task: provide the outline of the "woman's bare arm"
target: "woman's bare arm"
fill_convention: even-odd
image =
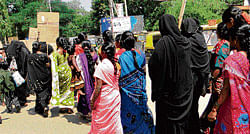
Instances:
[[[99,95],[101,90],[102,84],[103,83],[101,79],[98,78],[96,79],[97,81],[96,89],[93,91],[95,91],[93,95],[93,97],[91,101],[91,108],[93,111],[94,107],[94,104],[97,99]]]

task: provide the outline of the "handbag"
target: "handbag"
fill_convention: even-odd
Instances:
[[[21,86],[24,82],[25,84],[25,80],[18,71],[15,71],[12,75],[14,81],[16,86],[17,87]]]

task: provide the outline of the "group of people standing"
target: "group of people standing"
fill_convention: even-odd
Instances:
[[[156,133],[163,134],[187,134],[213,133],[249,133],[250,128],[249,123],[250,107],[249,102],[250,92],[250,74],[249,70],[250,44],[250,24],[249,15],[236,7],[230,7],[224,11],[222,18],[223,22],[218,25],[217,34],[219,41],[212,52],[210,59],[206,43],[198,20],[191,18],[184,19],[181,27],[181,31],[179,30],[174,16],[170,15],[163,15],[160,19],[159,26],[162,37],[154,47],[156,47],[149,61],[149,74],[152,81],[152,101],[156,101]],[[200,96],[204,96],[208,92],[213,93],[207,108],[200,119],[198,112],[198,101]],[[212,78],[209,79],[210,70]]]
[[[129,31],[123,33],[116,36],[115,43],[113,40],[112,32],[108,30],[103,33],[104,42],[97,50],[92,47],[86,33],[80,33],[77,38],[73,40],[73,44],[66,38],[62,37],[58,37],[56,41],[57,49],[54,51],[52,47],[44,42],[34,42],[32,45],[32,53],[30,53],[26,47],[21,42],[13,41],[6,51],[7,56],[12,58],[10,64],[6,59],[6,68],[12,68],[12,61],[18,66],[15,70],[19,72],[21,77],[26,80],[21,83],[27,89],[21,88],[28,95],[24,96],[25,100],[32,90],[36,95],[35,112],[45,117],[48,117],[49,107],[49,103],[53,107],[59,107],[59,113],[69,114],[73,114],[74,101],[77,101],[77,110],[81,115],[81,117],[91,122],[91,129],[89,133],[155,133],[153,118],[151,111],[147,105],[146,82],[146,59],[145,54],[141,51],[134,49],[135,45],[135,38],[133,33]],[[13,76],[9,71],[4,68],[7,75],[3,79],[6,84],[8,77],[12,86],[7,85],[3,83],[3,85],[8,91],[12,87],[15,92],[14,97],[19,99],[17,89],[22,86],[14,85],[15,81]],[[27,49],[26,57],[22,58],[21,62],[19,57],[7,52],[10,51],[17,52],[16,46],[25,48],[20,53]],[[16,106],[19,111],[25,104]],[[25,74],[22,75],[20,69],[26,70]],[[11,98],[11,102],[14,102],[14,98]],[[18,103],[23,101],[17,100]],[[5,97],[8,94],[4,93]]]
[[[250,33],[249,17],[236,7],[229,7],[223,14],[222,18],[223,22],[218,25],[217,34],[219,40],[210,58],[200,24],[197,19],[189,18],[184,19],[180,31],[174,16],[166,14],[159,19],[159,27],[162,37],[157,43],[148,64],[150,78],[152,82],[152,101],[156,101],[156,127],[154,123],[152,113],[147,104],[146,83],[146,58],[144,52],[135,49],[135,35],[129,31],[116,35],[115,42],[111,31],[107,30],[102,34],[104,42],[98,49],[92,48],[86,33],[82,32],[71,44],[65,37],[58,37],[56,41],[57,48],[54,52],[52,47],[43,42],[33,42],[31,54],[22,42],[13,41],[9,47],[5,49],[6,57],[1,59],[0,70],[0,87],[5,99],[8,112],[12,111],[11,105],[15,104],[18,113],[21,107],[26,105],[26,98],[33,90],[36,95],[36,102],[35,111],[44,117],[48,117],[49,104],[60,108],[59,113],[73,114],[74,100],[77,100],[77,110],[83,118],[91,121],[91,127],[90,134],[139,133],[149,134],[153,133],[162,134],[199,134],[210,128],[210,133],[249,133],[249,122],[250,108],[249,103],[250,75],[249,71],[250,43]],[[198,111],[198,101],[200,96],[204,96],[207,92],[211,92],[212,96],[207,108],[200,119]],[[19,76],[26,81],[15,80],[14,72],[19,72]],[[212,78],[208,79],[211,72]]]

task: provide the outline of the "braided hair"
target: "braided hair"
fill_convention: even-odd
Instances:
[[[222,23],[219,23],[216,30],[217,34],[219,37],[219,38],[227,40],[229,40],[228,30],[225,23],[221,22]]]
[[[68,44],[68,40],[67,42],[66,38],[62,37],[58,37],[56,40],[56,43],[58,47],[61,47],[65,50],[67,50],[67,49],[69,45]],[[64,51],[63,52],[64,58],[66,56],[66,52]]]
[[[107,58],[111,61],[114,67],[114,73],[116,76],[117,72],[117,68],[115,60],[115,56],[114,58],[115,54],[115,45],[113,43],[109,42],[105,42],[102,46],[101,50],[106,54],[107,54]]]
[[[241,26],[241,28],[240,26],[236,32],[235,30],[235,34],[236,38],[239,42],[240,47],[242,51],[246,51],[247,53],[248,60],[250,60],[250,26],[249,24],[245,24]]]
[[[122,34],[117,34],[115,38],[116,43],[117,42],[120,42]]]
[[[120,48],[121,47],[120,44],[122,34],[118,34],[117,36],[116,34],[115,41],[116,48]]]
[[[93,60],[92,56],[90,52],[91,52],[91,42],[88,40],[82,42],[82,47],[84,50],[84,52],[87,58],[88,62],[88,69],[91,77],[93,77],[94,71],[95,71],[94,64],[95,64]]]
[[[75,49],[75,45],[69,45],[67,49],[67,53],[70,55],[74,55]]]

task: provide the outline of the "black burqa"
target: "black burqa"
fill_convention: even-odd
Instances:
[[[162,37],[155,46],[155,49],[149,61],[149,74],[152,81],[152,101],[156,101],[156,134],[185,134],[187,130],[189,118],[190,111],[191,109],[193,96],[191,68],[190,67],[190,44],[181,34],[179,30],[174,16],[170,15],[163,15],[160,19],[159,24]]]
[[[35,91],[36,95],[36,102],[35,111],[41,114],[44,113],[44,110],[47,110],[50,98],[52,86],[51,87],[52,83],[51,72],[47,66],[45,65],[50,62],[49,61],[47,54],[43,53],[34,53],[30,55],[28,59],[28,83],[29,87]]]
[[[15,59],[17,64],[18,70],[21,75],[24,79],[26,79],[27,73],[27,60],[30,53],[30,52],[23,42],[13,40],[10,45],[6,50],[8,58],[7,59],[7,60],[10,65],[10,62],[13,56],[14,56]],[[25,83],[18,87],[17,87],[15,91],[19,101],[22,106],[27,102],[26,98],[29,94],[30,92],[27,86],[26,81]]]
[[[192,110],[191,115],[192,117],[190,121],[190,128],[189,132],[193,133],[194,134],[200,134],[200,125],[198,109],[198,103],[200,95],[205,95],[208,84],[210,68],[209,63],[209,56],[206,41],[205,43],[205,38],[202,32],[199,21],[196,19],[190,18],[186,18],[188,19],[184,19],[181,28],[182,33],[188,40],[191,44],[191,66],[193,77],[193,83],[194,87],[193,98]]]

